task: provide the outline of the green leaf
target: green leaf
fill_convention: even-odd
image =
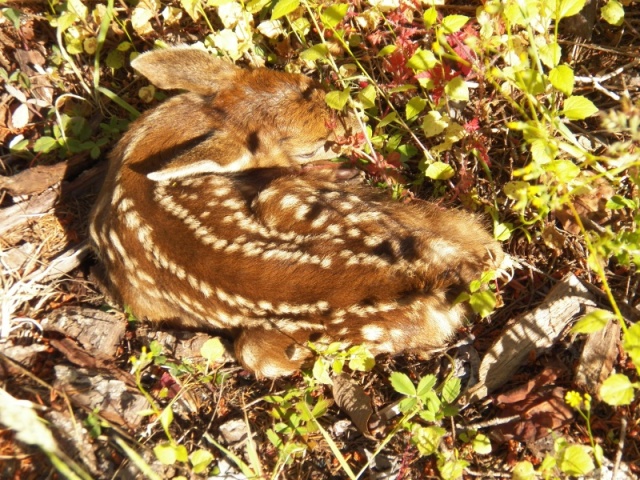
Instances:
[[[480,455],[486,455],[491,453],[492,449],[491,443],[489,438],[485,434],[478,433],[474,439],[472,443],[472,447],[475,452]]]
[[[178,454],[177,447],[173,445],[169,444],[159,444],[153,448],[154,453],[157,459],[162,463],[166,465],[171,465],[175,464],[178,459]]]
[[[395,391],[401,394],[408,396],[414,396],[417,394],[416,389],[413,383],[409,377],[405,374],[400,372],[393,372],[390,376],[390,380],[391,384]]]
[[[376,56],[379,57],[383,57],[389,55],[399,48],[395,45],[387,45],[380,50]]]
[[[397,113],[395,112],[391,112],[382,118],[378,124],[377,128],[381,128],[393,122],[397,119]]]
[[[601,12],[602,18],[608,23],[615,26],[620,26],[623,24],[625,15],[624,8],[620,2],[616,0],[610,0],[602,7]]]
[[[506,241],[510,238],[513,231],[513,224],[509,223],[505,223],[497,222],[494,226],[494,238],[500,242]]]
[[[455,173],[454,169],[446,163],[440,161],[436,161],[428,165],[427,169],[425,171],[425,176],[426,176],[435,180],[446,180],[453,177]]]
[[[479,291],[472,294],[469,300],[469,303],[475,313],[479,314],[483,318],[487,316],[492,313],[495,308],[496,304],[496,299],[495,295],[492,291],[488,290],[482,290],[484,291]]]
[[[343,19],[347,12],[349,6],[346,2],[341,4],[335,4],[330,6],[323,11],[320,17],[323,23],[324,24],[334,29]]]
[[[574,86],[574,72],[568,65],[559,65],[551,70],[549,73],[549,79],[554,88],[555,88],[568,97],[572,94]]]
[[[330,364],[328,360],[321,357],[316,359],[312,371],[313,378],[320,383],[327,385],[331,385],[333,382],[331,378],[330,371]]]
[[[421,379],[418,384],[417,391],[417,396],[423,397],[429,392],[433,390],[433,389],[436,384],[437,380],[436,376],[432,374],[428,374]]]
[[[418,49],[411,58],[407,61],[407,67],[411,68],[417,71],[424,71],[432,69],[438,62],[435,56],[432,52],[428,50]]]
[[[552,10],[552,16],[555,20],[559,21],[564,18],[578,14],[583,8],[587,0],[556,0],[558,3],[555,9]]]
[[[523,89],[532,95],[539,95],[545,93],[545,84],[543,78],[537,70],[530,69],[526,69],[518,72],[517,77]]]
[[[44,136],[35,141],[33,148],[33,151],[39,153],[47,153],[54,149],[59,148],[60,146],[56,139],[48,136]]]
[[[534,468],[531,462],[527,461],[523,461],[517,463],[513,469],[512,474],[511,480],[537,480],[538,476],[537,476]]]
[[[367,372],[373,369],[375,365],[375,358],[370,352],[366,351],[355,356],[350,360],[348,364],[350,369],[357,371]]]
[[[348,101],[350,97],[350,89],[348,88],[343,91],[332,91],[327,93],[325,97],[325,101],[330,108],[337,110],[342,110]]]
[[[428,101],[420,97],[414,97],[406,104],[406,116],[407,120],[408,120],[416,116],[423,111]]]
[[[594,470],[595,466],[593,460],[589,454],[588,449],[585,445],[570,445],[562,453],[559,465],[560,470],[568,475],[579,476],[585,475]]]
[[[271,20],[275,20],[291,13],[295,11],[300,5],[300,0],[278,0],[273,9],[271,17]]]
[[[72,26],[74,22],[79,18],[75,13],[71,12],[66,12],[59,16],[57,20],[57,25],[60,32],[65,32],[68,28]]]
[[[78,15],[78,17],[82,19],[86,18],[88,13],[88,9],[81,0],[67,0],[67,4],[68,10]]]
[[[125,53],[121,51],[116,49],[117,50],[111,50],[107,56],[106,61],[106,65],[110,68],[115,70],[123,67],[124,63]]]
[[[608,321],[615,317],[611,312],[604,310],[598,309],[586,315],[575,324],[571,329],[572,333],[582,333],[587,334],[599,331],[605,327]]]
[[[308,61],[315,61],[327,58],[329,51],[327,45],[323,44],[317,44],[303,51],[299,55],[301,59]]]
[[[613,210],[617,210],[625,208],[634,209],[638,209],[638,204],[634,200],[626,198],[620,195],[613,195],[607,202],[605,206],[609,209]]]
[[[174,417],[171,405],[168,405],[168,406],[164,408],[159,417],[159,420],[164,429],[167,430],[172,422]]]
[[[583,96],[571,96],[564,100],[564,107],[561,113],[571,120],[581,120],[593,115],[598,112],[598,108],[590,100]]]
[[[217,336],[206,341],[202,346],[200,350],[200,353],[205,360],[209,363],[215,363],[221,360],[225,352],[225,348],[221,341]]]
[[[623,346],[625,351],[630,357],[634,364],[635,364],[636,368],[640,369],[640,323],[635,323],[628,329],[623,338]]]
[[[208,467],[214,458],[212,454],[208,451],[203,449],[200,449],[195,451],[189,455],[189,460],[193,468],[193,472],[197,474],[206,472]]]
[[[541,61],[549,68],[557,66],[561,58],[562,51],[560,45],[556,42],[552,42],[547,44],[546,44],[539,48],[539,53]]]
[[[22,15],[20,11],[13,8],[3,8],[1,14],[11,22],[16,30],[19,30],[21,25],[21,15]]]
[[[439,112],[432,110],[426,114],[423,120],[422,128],[426,137],[429,138],[438,135],[444,131],[448,127],[449,123],[447,119],[443,118]]]
[[[442,394],[442,398],[445,402],[449,403],[453,403],[459,395],[461,390],[461,380],[457,377],[450,377],[445,383],[443,387]]]
[[[550,163],[549,163],[546,169],[549,173],[555,174],[555,180],[562,183],[568,183],[576,178],[580,173],[580,168],[569,160],[556,160]]]
[[[446,94],[451,100],[458,101],[469,101],[469,89],[465,81],[461,76],[457,76],[452,79],[446,84],[444,89]]]
[[[628,405],[634,400],[634,386],[625,374],[613,374],[603,382],[599,392],[602,399],[608,404],[613,406]]]
[[[430,28],[436,23],[437,19],[437,11],[435,7],[431,7],[424,12],[423,19],[426,30]]]
[[[372,85],[368,85],[358,93],[357,97],[360,102],[365,109],[372,108],[376,106],[375,102],[377,97],[377,93],[375,87]]]
[[[441,25],[444,29],[446,34],[452,34],[457,32],[469,21],[469,17],[462,15],[448,15],[442,19]]]
[[[431,427],[424,427],[416,426],[412,431],[412,436],[411,440],[416,446],[421,454],[426,456],[431,455],[437,452],[440,443],[443,437],[446,433],[445,429],[441,427],[429,426]]]

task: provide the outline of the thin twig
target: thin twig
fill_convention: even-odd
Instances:
[[[621,425],[620,436],[617,449],[611,478],[613,479],[617,478],[617,473],[619,469],[621,462],[624,446],[626,434],[627,426],[627,419],[626,415],[621,418]]]

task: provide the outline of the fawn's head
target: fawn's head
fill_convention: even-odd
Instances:
[[[132,130],[122,160],[127,163],[139,163],[150,179],[159,180],[182,177],[200,173],[215,173],[236,172],[252,168],[293,167],[316,161],[336,157],[333,140],[349,131],[355,122],[351,119],[340,118],[328,108],[324,100],[325,93],[309,77],[261,68],[253,70],[242,69],[195,48],[174,48],[145,53],[134,60],[132,66],[157,86],[164,89],[185,89],[188,93],[174,97],[141,118]]]

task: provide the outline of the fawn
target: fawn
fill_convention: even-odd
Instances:
[[[324,101],[324,92],[305,76],[263,69],[245,70],[193,48],[172,48],[145,53],[134,60],[132,66],[160,88],[187,90],[144,114],[133,124],[111,154],[107,176],[92,213],[90,235],[112,293],[138,316],[157,321],[170,320],[183,327],[226,330],[234,337],[236,359],[259,376],[273,377],[292,373],[312,357],[307,341],[365,344],[372,353],[427,352],[445,345],[465,319],[467,307],[452,300],[485,270],[499,266],[505,254],[473,215],[420,201],[403,205],[368,187],[352,182],[339,182],[302,170],[304,164],[333,157],[332,142],[345,128],[330,128],[331,113]]]

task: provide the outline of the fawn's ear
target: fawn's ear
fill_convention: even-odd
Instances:
[[[195,48],[185,47],[174,47],[174,48],[155,50],[140,55],[132,61],[131,65],[157,87],[164,89],[182,89],[209,96],[219,90],[218,85],[223,84],[234,77],[239,69],[234,65],[212,56],[206,52]]]

